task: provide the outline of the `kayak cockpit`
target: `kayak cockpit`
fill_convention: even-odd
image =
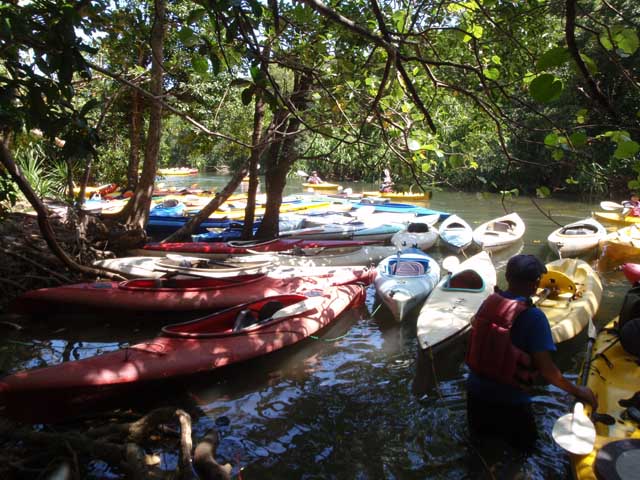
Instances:
[[[293,294],[267,297],[261,300],[241,305],[190,321],[165,326],[161,330],[162,336],[186,338],[208,338],[240,334],[267,326],[277,321],[307,312],[315,308],[316,302],[311,302],[308,296]]]

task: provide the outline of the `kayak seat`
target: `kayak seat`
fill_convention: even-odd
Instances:
[[[430,231],[429,225],[425,223],[410,223],[408,226],[406,231],[410,233],[425,233]]]
[[[257,314],[253,311],[249,309],[242,309],[237,315],[234,322],[232,329],[233,332],[239,332],[256,323],[259,321]]]
[[[478,291],[484,289],[484,282],[481,276],[475,270],[464,270],[457,273],[450,278],[443,288],[446,290],[461,290]]]
[[[285,306],[280,301],[269,301],[263,305],[257,313],[255,311],[248,309],[242,309],[237,315],[232,330],[234,332],[239,332],[254,325],[259,324],[271,318],[275,312],[283,308]]]
[[[490,230],[491,230],[495,232],[508,232],[512,230],[514,225],[510,222],[501,221],[497,221],[492,224]]]
[[[391,266],[391,273],[397,276],[413,276],[424,275],[425,271],[425,267],[422,262],[416,261],[408,261],[402,260],[397,262]]]

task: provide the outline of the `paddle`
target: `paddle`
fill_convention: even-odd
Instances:
[[[623,205],[615,202],[609,201],[602,201],[601,203],[600,201],[600,206],[603,210],[612,211],[627,208]]]
[[[584,413],[584,405],[580,402],[575,402],[573,413],[569,413],[559,418],[554,425],[552,432],[552,436],[558,445],[569,452],[578,455],[585,455],[591,453],[594,446],[596,434],[594,425],[590,418]],[[579,382],[580,386],[586,384],[591,365],[592,351],[597,332],[592,318],[589,318],[588,331],[588,339],[584,367]]]
[[[443,260],[442,264],[442,268],[451,272],[456,269],[459,265],[460,263],[459,259],[455,256],[448,256]]]
[[[305,171],[299,170],[297,170],[296,175],[300,177],[309,177],[309,173],[308,175]]]

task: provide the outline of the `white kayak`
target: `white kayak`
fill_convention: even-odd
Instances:
[[[599,242],[607,236],[607,232],[604,226],[594,218],[587,218],[582,220],[568,224],[555,230],[549,235],[547,240],[550,248],[562,258],[587,254],[595,250],[598,246]]]
[[[313,227],[287,231],[281,233],[280,238],[293,238],[302,239],[325,240],[351,239],[356,240],[386,242],[390,240],[395,233],[402,230],[404,226],[400,224],[394,224],[372,225],[370,223],[358,221],[346,224],[330,224]]]
[[[417,338],[421,349],[434,348],[439,347],[464,335],[470,328],[471,319],[485,299],[494,292],[494,288],[496,284],[496,272],[488,252],[483,251],[458,264],[446,277],[442,278],[422,307],[417,320]]]
[[[308,249],[295,253],[274,253],[243,256],[229,256],[224,259],[229,263],[240,264],[243,262],[260,260],[270,261],[277,265],[304,267],[331,266],[353,266],[366,265],[364,266],[376,265],[383,259],[388,256],[394,254],[397,250],[395,246],[375,245],[368,245],[361,247],[335,248],[327,249],[320,248],[316,249]]]
[[[439,236],[445,246],[456,253],[460,253],[469,246],[470,246],[473,240],[473,230],[467,222],[455,214],[450,216],[442,222],[439,228]]]
[[[473,231],[473,240],[478,246],[484,250],[492,252],[508,247],[522,239],[525,232],[525,225],[523,219],[515,212],[491,220],[480,225]]]
[[[439,233],[437,228],[426,223],[410,223],[405,230],[395,233],[391,238],[391,243],[401,250],[408,248],[417,248],[425,251],[432,247],[436,242],[439,236]]]
[[[382,260],[377,268],[378,274],[374,282],[376,291],[381,300],[389,309],[396,320],[401,321],[410,311],[423,303],[440,278],[440,268],[436,261],[418,249],[411,248],[390,256]]]
[[[144,256],[125,257],[95,261],[94,266],[105,268],[119,272],[125,276],[132,278],[158,278],[172,274],[178,274],[214,278],[219,278],[262,273],[267,273],[274,267],[274,263],[268,259],[256,259],[239,263],[174,254],[168,254],[164,257]]]

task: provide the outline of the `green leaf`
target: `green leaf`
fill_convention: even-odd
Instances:
[[[397,10],[393,13],[392,18],[393,24],[399,33],[404,33],[406,29],[405,30],[406,20],[406,14],[407,16],[406,10]]]
[[[209,59],[211,63],[212,70],[214,75],[218,75],[220,73],[221,67],[221,63],[219,59],[215,53],[211,52],[209,58]]]
[[[199,40],[198,36],[194,33],[192,29],[188,27],[183,27],[178,33],[178,37],[185,46],[190,47],[194,46],[198,44]]]
[[[537,101],[543,103],[548,103],[559,98],[563,89],[563,82],[552,74],[543,74],[536,77],[530,84],[529,89],[531,96]]]
[[[581,124],[585,123],[588,111],[586,110],[588,109],[580,109],[576,114],[576,122],[580,124]]]
[[[428,162],[426,162],[421,164],[421,169],[423,173],[427,173],[429,172],[431,168],[431,164]]]
[[[207,11],[203,8],[198,8],[193,10],[189,13],[187,20],[187,23],[195,23],[199,22],[203,18]]]
[[[491,67],[484,70],[484,73],[487,78],[493,80],[497,80],[500,76],[500,72],[497,68],[493,67]]]
[[[551,134],[546,135],[544,141],[545,145],[552,147],[557,145],[558,143],[558,138],[559,140],[558,134],[554,133],[549,133]]]
[[[583,132],[579,131],[570,135],[570,140],[574,147],[581,147],[587,144],[587,134]]]
[[[552,158],[557,161],[559,161],[563,159],[564,157],[564,151],[560,149],[555,149],[552,154]]]
[[[242,91],[241,96],[242,103],[245,105],[249,105],[251,103],[255,88],[254,86],[251,86]]]
[[[630,180],[627,185],[630,190],[636,190],[640,189],[640,181],[636,180]]]
[[[640,144],[632,140],[627,140],[629,141],[624,141],[619,143],[614,153],[614,157],[619,159],[624,158],[628,158],[633,156],[640,151]]]
[[[588,71],[593,75],[594,75],[598,73],[598,69],[597,65],[593,59],[592,59],[587,55],[583,53],[580,53],[580,56],[586,66]]]
[[[629,28],[625,28],[614,37],[619,49],[627,55],[631,55],[637,51],[640,46],[640,41],[637,34],[635,30]]]
[[[613,45],[609,37],[609,35],[607,31],[603,31],[599,36],[599,40],[606,50],[613,50]]]
[[[499,65],[501,65],[501,58],[497,55],[493,55],[491,58],[491,60],[494,64]]]
[[[540,198],[546,198],[546,197],[550,196],[551,192],[549,188],[545,186],[541,186],[536,189],[536,196]]]
[[[454,168],[459,168],[463,166],[464,166],[464,161],[462,156],[458,154],[454,154],[450,156],[448,160],[451,167]]]
[[[202,76],[207,74],[208,72],[209,65],[206,57],[197,54],[193,54],[191,58],[191,63],[193,68],[196,73]]]
[[[546,70],[550,68],[558,67],[566,63],[570,58],[570,54],[567,48],[563,47],[556,47],[549,50],[542,55],[538,60],[536,64],[536,68],[540,71]]]
[[[569,177],[565,179],[565,183],[569,185],[577,185],[579,182],[572,177]]]

